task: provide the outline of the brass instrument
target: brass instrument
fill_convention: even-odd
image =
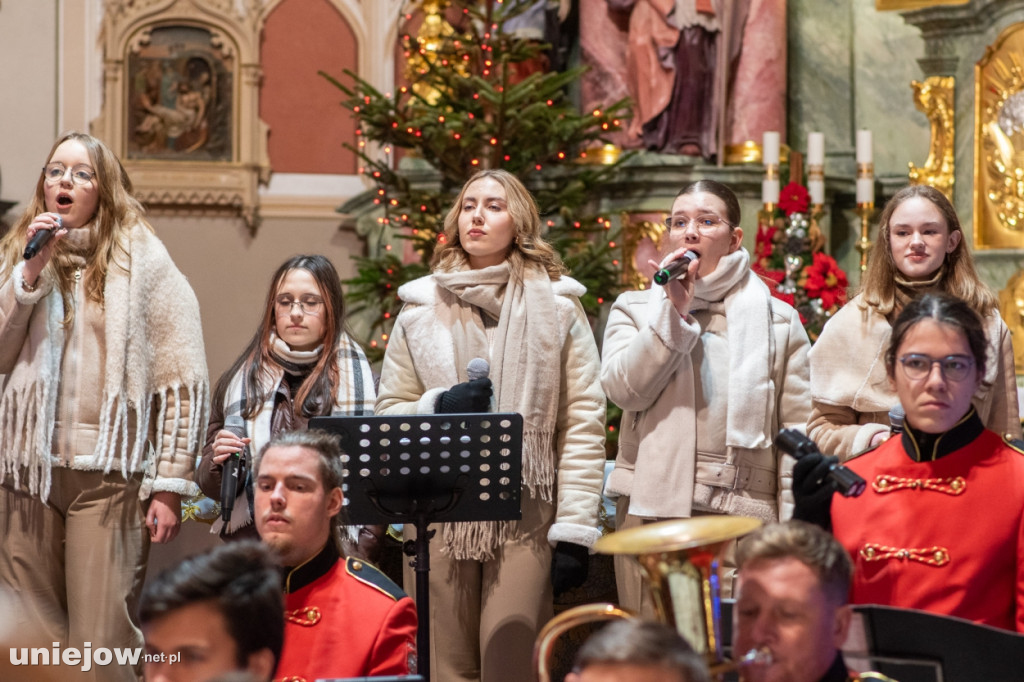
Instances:
[[[725,661],[722,653],[720,629],[720,606],[717,569],[719,554],[728,542],[751,532],[763,525],[759,519],[733,516],[706,516],[694,518],[663,521],[612,533],[598,540],[593,549],[598,553],[636,555],[650,590],[658,620],[675,627],[696,652],[704,655],[713,675],[721,675],[745,663],[763,663],[765,652],[750,652],[738,663]],[[631,612],[611,604],[588,604],[567,610],[550,621],[541,632],[534,647],[534,667],[540,682],[550,682],[549,658],[555,641],[564,632],[578,625],[594,621],[637,617]]]

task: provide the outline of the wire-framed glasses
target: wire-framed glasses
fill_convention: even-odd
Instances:
[[[905,375],[909,380],[918,380],[923,379],[929,375],[933,365],[938,364],[943,377],[950,381],[961,381],[965,379],[974,365],[974,359],[965,355],[951,355],[941,358],[933,358],[924,354],[912,353],[898,358]]]
[[[319,316],[324,302],[321,298],[313,296],[304,296],[299,299],[295,299],[290,296],[282,295],[275,300],[276,309],[279,315],[289,315],[297,304],[304,315]]]
[[[58,162],[53,162],[46,165],[43,169],[43,176],[46,183],[52,185],[61,182],[68,170],[64,163]],[[74,183],[78,185],[84,185],[92,181],[95,177],[95,173],[89,165],[79,164],[71,167],[71,178]]]
[[[713,213],[699,215],[692,218],[682,215],[675,215],[666,219],[664,223],[665,227],[671,232],[682,232],[686,230],[691,223],[694,223],[698,232],[702,235],[707,236],[717,231],[720,227],[724,226],[731,227],[729,223]]]

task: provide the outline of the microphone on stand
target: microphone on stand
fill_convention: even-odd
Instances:
[[[226,523],[230,520],[239,487],[244,484],[248,462],[248,447],[246,446],[239,452],[229,456],[223,463],[221,490],[221,518]],[[237,415],[225,416],[223,429],[243,439],[246,435],[244,419]]]
[[[905,410],[903,409],[901,404],[897,404],[890,408],[888,414],[891,426],[891,431],[889,432],[893,435],[901,434],[904,430]]]
[[[657,284],[663,286],[674,279],[680,278],[684,278],[688,270],[689,265],[698,258],[697,254],[691,251],[688,251],[681,256],[657,271],[653,276],[653,281]]]
[[[27,245],[23,254],[24,260],[29,260],[37,255],[39,252],[62,226],[62,218],[58,215],[56,218],[56,227],[52,229],[43,229],[37,230]]]

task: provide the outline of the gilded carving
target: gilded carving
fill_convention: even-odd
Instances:
[[[622,277],[623,283],[628,289],[647,289],[650,285],[650,276],[654,272],[647,263],[648,259],[660,260],[658,249],[665,227],[663,213],[661,221],[650,220],[647,214],[634,216],[624,212],[620,217],[623,237]]]
[[[909,175],[910,183],[916,185],[921,184],[930,185],[941,191],[948,199],[953,200],[954,169],[954,117],[955,113],[954,94],[954,77],[945,77],[933,76],[922,82],[912,80],[915,106],[929,118],[931,133],[929,153],[924,166],[917,166],[913,162],[909,163]]]
[[[1019,248],[1024,245],[1024,24],[1020,23],[1008,27],[988,49],[975,68],[975,186],[974,209],[975,243],[976,247]]]

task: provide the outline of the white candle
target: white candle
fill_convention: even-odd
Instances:
[[[762,203],[767,204],[777,204],[780,196],[780,187],[779,180],[776,176],[775,178],[765,178],[762,182]]]
[[[856,184],[856,202],[860,204],[874,202],[874,177],[858,177]]]
[[[856,136],[856,163],[861,164],[869,164],[873,162],[872,143],[872,132],[869,130],[858,130]]]
[[[823,180],[815,179],[808,179],[808,189],[811,205],[824,205],[824,193],[825,189]]]
[[[824,163],[824,135],[820,132],[812,132],[808,134],[807,157],[807,162],[809,166],[822,166]]]
[[[780,161],[780,133],[776,131],[765,131],[763,135],[762,151],[763,161],[764,165],[778,165]]]

